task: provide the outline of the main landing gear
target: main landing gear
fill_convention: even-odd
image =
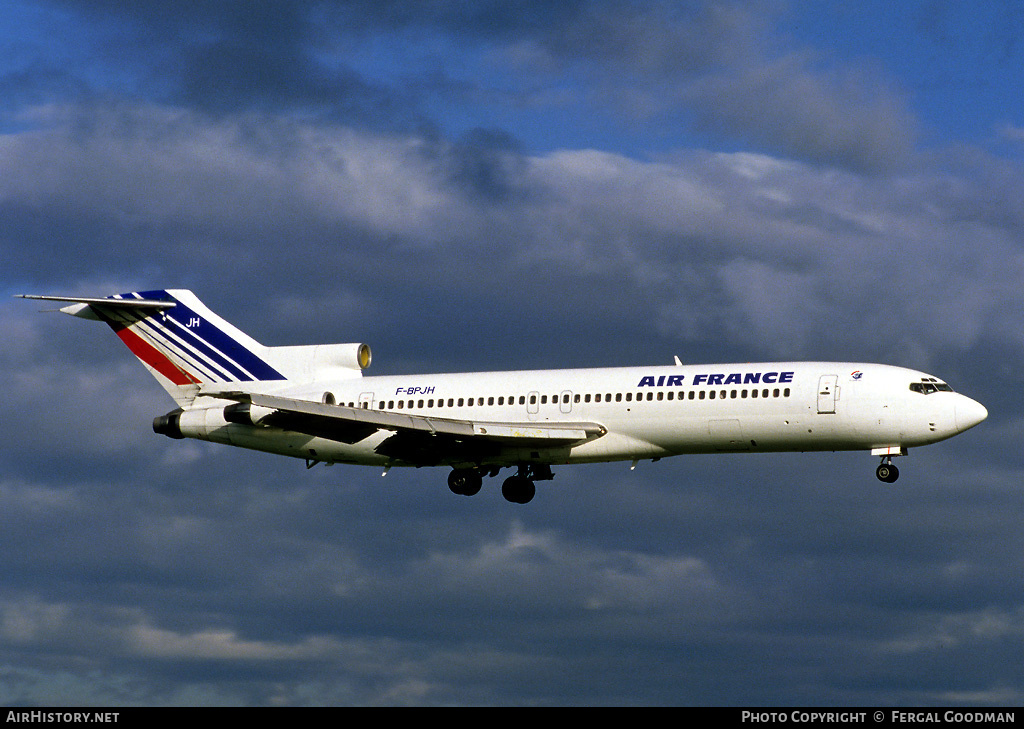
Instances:
[[[501,489],[503,497],[509,502],[523,504],[530,502],[536,494],[535,480],[551,480],[554,476],[548,464],[519,464],[516,474],[505,479]],[[479,468],[457,468],[452,470],[448,477],[448,485],[451,491],[458,495],[471,496],[480,492],[484,475],[496,476],[500,468],[489,469]]]
[[[451,491],[457,495],[472,496],[478,493],[482,487],[483,473],[478,469],[473,469],[466,468],[462,469],[453,469],[448,477],[448,485]]]
[[[882,456],[882,463],[876,468],[876,475],[879,480],[888,483],[893,483],[899,478],[899,470],[891,461],[891,456]]]

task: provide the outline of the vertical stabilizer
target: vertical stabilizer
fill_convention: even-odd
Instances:
[[[189,404],[203,384],[282,380],[286,377],[264,359],[268,349],[208,309],[190,290],[154,290],[122,294],[106,298],[43,296],[27,296],[23,298],[75,302],[61,310],[70,315],[105,321],[118,336],[180,405]]]

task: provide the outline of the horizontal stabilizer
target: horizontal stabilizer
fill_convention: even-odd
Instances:
[[[112,308],[131,309],[163,309],[178,306],[176,301],[140,299],[125,299],[94,297],[77,297],[46,295],[16,295],[17,298],[96,305]]]

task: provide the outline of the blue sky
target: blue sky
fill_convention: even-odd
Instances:
[[[564,467],[527,508],[512,508],[493,488],[467,500],[449,494],[443,472],[326,468],[153,435],[150,421],[174,406],[109,331],[14,299],[0,307],[0,371],[9,388],[0,435],[0,693],[3,704],[719,704],[1019,705],[1024,695],[1021,513],[1024,229],[1020,79],[1024,11],[1014,2],[520,2],[53,2],[9,3],[0,35],[0,265],[5,293],[103,294],[159,288],[191,288],[213,309],[267,345],[362,340],[374,347],[373,373],[627,365],[789,359],[875,361],[926,369],[989,406],[989,421],[955,440],[911,453],[896,487],[878,484],[866,453],[669,459],[655,464]]]

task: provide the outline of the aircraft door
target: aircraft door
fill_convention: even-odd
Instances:
[[[819,381],[817,400],[817,410],[819,414],[834,414],[836,411],[836,402],[839,392],[837,375],[822,375]]]
[[[536,391],[531,391],[527,397],[527,413],[529,421],[538,419],[540,394]]]
[[[374,392],[365,392],[360,394],[358,407],[364,409],[372,409],[374,401]]]
[[[572,392],[567,390],[560,393],[559,407],[561,412],[567,414],[572,412]]]

